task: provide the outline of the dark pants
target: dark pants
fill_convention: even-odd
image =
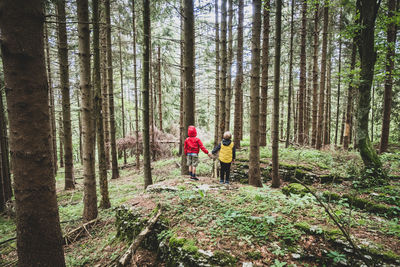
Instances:
[[[230,170],[231,163],[225,163],[220,161],[220,167],[221,165],[220,174],[220,181],[223,182],[224,182],[224,176],[225,178],[225,182],[229,182]]]

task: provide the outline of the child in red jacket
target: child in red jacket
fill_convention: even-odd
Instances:
[[[184,152],[187,157],[187,165],[189,168],[189,173],[191,177],[192,180],[199,180],[196,176],[196,168],[198,164],[199,160],[198,159],[198,154],[200,149],[211,158],[212,156],[204,146],[200,139],[195,136],[197,136],[197,132],[195,127],[193,126],[189,126],[188,129],[188,135],[189,137],[185,139],[184,146]]]

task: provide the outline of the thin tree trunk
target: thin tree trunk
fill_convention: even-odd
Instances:
[[[399,1],[393,0],[388,0],[388,19],[392,19],[391,20],[387,27],[387,45],[388,45],[386,57],[386,71],[384,96],[383,111],[383,115],[381,135],[379,153],[387,152],[388,143],[390,128],[390,121],[392,97],[393,77],[394,64],[395,54],[395,49],[397,29],[397,25],[393,20],[396,11],[399,7]]]
[[[270,17],[270,1],[268,0],[264,2],[263,15],[262,44],[262,68],[261,89],[260,122],[260,146],[266,146],[266,141],[267,119],[268,97],[268,81],[269,59],[269,41],[270,21],[269,23]]]
[[[36,0],[29,1],[3,0],[0,5],[0,27],[2,43],[1,47],[5,81],[5,88],[13,88],[6,91],[7,101],[7,106],[10,124],[10,144],[12,160],[16,209],[16,217],[18,266],[65,266],[65,262],[62,244],[62,236],[60,226],[54,175],[49,105],[49,96],[44,55],[44,33],[43,24],[45,19],[42,7],[42,1]]]
[[[120,77],[121,97],[121,101],[122,129],[122,138],[125,138],[126,134],[125,125],[125,117],[124,100],[124,96],[123,77],[123,71],[122,54],[121,35],[121,31],[119,28],[118,42],[119,40],[119,51],[120,71]],[[123,149],[124,164],[126,165],[127,164],[127,160],[126,149]]]
[[[318,124],[318,48],[319,32],[318,28],[319,12],[319,0],[316,3],[316,5],[314,13],[314,31],[313,54],[313,91],[312,114],[312,125],[311,146],[315,148],[317,138]]]
[[[94,110],[96,121],[97,145],[98,163],[99,175],[100,191],[101,195],[100,208],[110,208],[111,204],[109,198],[106,161],[104,141],[104,135],[102,109],[101,79],[100,61],[99,32],[99,4],[98,0],[92,0],[93,24],[93,49],[94,53],[93,66],[94,71],[93,75],[94,79]]]
[[[139,142],[139,109],[138,96],[137,75],[137,70],[136,49],[136,40],[137,34],[136,29],[136,25],[135,0],[132,0],[132,11],[133,17],[132,15],[133,35],[133,49],[134,71],[134,79],[135,101],[135,125],[136,147],[136,169],[139,170],[140,168],[140,163]]]
[[[289,76],[288,97],[288,108],[287,119],[286,132],[286,136],[285,147],[288,148],[290,141],[290,137],[291,129],[290,131],[291,123],[291,108],[292,102],[293,80],[293,50],[294,28],[294,11],[295,1],[293,0],[291,2],[291,12],[290,33],[290,38],[289,59]]]
[[[150,14],[150,0],[143,0],[143,35],[144,33],[143,42],[143,47],[142,74],[142,84],[143,124],[143,133],[142,138],[143,142],[144,180],[144,187],[146,188],[153,183],[152,180],[151,167],[150,150],[149,119],[149,95],[150,61],[150,35],[151,31]]]
[[[297,143],[298,143],[298,108],[299,90],[297,90],[295,96],[293,96],[293,101],[294,119],[294,132],[293,134],[294,138],[294,142]],[[296,100],[295,98],[296,96]]]
[[[45,44],[44,42],[46,53],[46,59],[47,75],[49,91],[49,100],[50,118],[52,138],[52,147],[53,163],[53,167],[54,173],[56,176],[58,168],[57,159],[57,147],[56,124],[55,111],[54,90],[52,80],[52,76],[50,58],[50,46],[49,41],[47,24],[44,25],[45,29]]]
[[[214,145],[215,147],[218,143],[221,135],[219,132],[219,120],[220,90],[220,73],[219,69],[220,65],[220,61],[219,48],[220,44],[219,33],[219,24],[218,19],[219,17],[218,0],[215,0],[215,30],[216,36],[215,43],[216,65],[216,71],[215,88],[216,92],[215,101],[215,119],[214,140]],[[237,146],[238,143],[235,142]]]
[[[331,79],[332,57],[332,34],[329,34],[329,43],[328,48],[329,46],[328,59],[327,67],[326,88],[326,93],[325,114],[324,123],[323,140],[323,145],[326,146],[330,144],[330,138],[331,108]],[[329,32],[332,32],[332,27],[330,27]]]
[[[357,144],[363,161],[366,168],[373,169],[378,176],[382,165],[382,164],[375,150],[372,145],[368,135],[368,123],[371,98],[371,85],[373,80],[374,68],[377,54],[374,48],[374,33],[376,16],[379,9],[380,1],[378,3],[374,0],[363,0],[362,6],[360,2],[358,6],[360,14],[361,29],[359,33],[358,45],[361,64],[360,83],[358,89],[359,94],[358,99],[357,122],[356,132],[357,138]]]
[[[281,45],[281,27],[282,5],[282,0],[277,0],[276,5],[276,10],[275,23],[276,27],[275,40],[275,51],[274,74],[274,99],[273,112],[272,135],[272,187],[278,188],[281,183],[279,176],[279,157],[278,159],[279,139],[278,133],[279,127],[279,87],[280,77]]]
[[[161,49],[159,45],[158,50],[158,100],[159,118],[159,129],[162,133],[163,129],[163,125],[162,112],[162,95],[161,76]]]
[[[340,136],[340,145],[344,144],[343,143],[344,135],[345,124],[346,118],[346,113],[344,110],[342,113],[341,131]],[[347,105],[345,101],[342,105],[347,107]]]
[[[117,154],[116,143],[116,130],[115,119],[114,102],[113,79],[112,53],[111,32],[110,4],[110,0],[104,0],[107,32],[106,36],[107,50],[107,79],[108,95],[108,99],[110,127],[110,138],[111,152],[112,174],[112,179],[119,178],[119,174]]]
[[[183,0],[180,0],[180,15],[181,13],[180,20],[180,138],[179,155],[182,156],[183,152],[183,148],[185,136],[184,129],[184,106],[183,108],[184,100],[184,93],[185,89],[184,78],[184,15]],[[182,157],[181,156],[182,165],[186,164],[186,158]],[[215,127],[218,127],[218,120],[216,120],[215,125]],[[218,131],[216,131],[215,134],[216,136]],[[214,142],[216,142],[215,139]]]
[[[302,24],[301,31],[300,66],[300,82],[299,86],[298,105],[298,111],[297,116],[298,120],[297,127],[297,142],[301,145],[303,145],[304,141],[304,96],[306,89],[306,50],[307,18],[307,4],[306,0],[303,0],[302,11]]]
[[[335,146],[337,146],[338,142],[338,132],[339,126],[340,106],[341,86],[341,64],[342,48],[342,44],[341,33],[339,36],[339,46],[338,65],[338,82],[337,101],[336,114],[335,133]],[[340,10],[339,27],[339,32],[341,32],[342,28],[342,23],[343,9],[341,6]]]
[[[260,93],[260,45],[261,21],[261,0],[253,0],[253,19],[251,47],[252,52],[251,57],[251,70],[250,93],[250,102],[251,106],[250,119],[250,145],[249,168],[249,184],[258,187],[262,186],[260,175],[260,155],[259,142],[260,138],[259,113],[260,103],[259,99]]]
[[[155,110],[156,106],[155,101],[156,103],[155,97],[156,99],[155,86],[155,80],[154,76],[155,72],[155,70],[153,70],[153,63],[152,59],[153,53],[151,36],[151,32],[150,34],[150,86],[149,84],[150,90],[150,123],[151,131],[150,129],[151,135],[151,142],[152,160],[154,161],[156,160],[155,139]]]
[[[59,128],[58,132],[59,136],[58,135],[59,141],[59,149],[60,167],[63,168],[64,166],[64,140],[63,136],[64,136],[63,132],[63,128],[61,112],[60,114],[59,112],[58,117],[58,122]]]
[[[323,33],[321,63],[321,71],[319,100],[318,119],[317,135],[316,139],[316,143],[315,145],[316,149],[320,149],[322,147],[323,137],[323,122],[324,118],[325,100],[326,73],[327,50],[328,36],[329,12],[329,8],[327,0],[325,0],[324,4],[323,13]]]
[[[242,82],[243,84],[243,31],[244,9],[244,5],[243,0],[239,0],[238,9],[238,31],[237,36],[237,60],[236,69],[235,92],[235,107],[234,130],[234,143],[237,149],[240,148],[241,135],[240,134],[241,122],[241,118],[243,114],[241,111],[243,95]]]
[[[219,98],[220,102],[219,107],[219,118],[220,122],[219,123],[220,129],[219,134],[222,136],[226,128],[225,126],[226,112],[226,108],[227,74],[228,61],[227,56],[227,39],[226,41],[227,35],[227,0],[222,0],[221,11],[221,35],[222,63],[221,67],[220,86],[220,93]]]
[[[311,116],[312,102],[311,104],[312,92],[312,60],[308,60],[308,68],[307,87],[305,100],[305,104],[306,108],[305,107],[304,122],[304,143],[305,145],[309,145],[311,140],[310,132]]]
[[[233,34],[232,30],[233,28],[232,24],[233,18],[233,0],[229,0],[229,5],[228,14],[229,18],[228,23],[228,42],[227,69],[226,90],[226,105],[225,110],[226,108],[225,115],[226,113],[225,122],[225,131],[229,131],[230,129],[230,117],[231,109],[232,87],[232,76],[231,72],[233,55]]]
[[[79,90],[80,89],[76,90],[77,105],[78,107],[77,112],[79,128],[79,148],[80,162],[82,166],[83,164],[83,153],[82,136],[82,128],[81,113],[80,96]]]
[[[68,47],[66,27],[65,0],[57,1],[58,37],[58,52],[59,62],[60,80],[60,84],[62,95],[62,111],[63,133],[64,144],[65,180],[65,190],[74,189],[75,185],[73,169],[73,156],[72,135],[71,122],[70,99],[69,76]]]
[[[83,143],[83,161],[84,191],[84,207],[83,218],[86,222],[96,218],[98,213],[97,206],[96,184],[94,163],[95,159],[95,155],[93,154],[94,148],[93,122],[92,117],[93,113],[92,108],[92,99],[90,67],[90,33],[89,29],[88,2],[87,0],[82,0],[77,2],[78,20],[81,23],[78,23],[79,47],[80,80],[80,89],[82,93],[82,121]]]

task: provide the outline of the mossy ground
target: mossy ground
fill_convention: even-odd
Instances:
[[[202,176],[200,182],[192,182],[186,177],[181,177],[176,165],[180,158],[172,158],[153,162],[153,181],[177,187],[176,192],[147,193],[143,191],[143,176],[133,168],[121,169],[121,179],[109,180],[110,199],[114,208],[123,204],[135,208],[144,214],[150,214],[158,202],[162,203],[165,209],[163,218],[169,228],[164,238],[176,237],[185,241],[180,245],[188,251],[195,254],[198,249],[209,250],[225,255],[219,264],[226,261],[226,265],[239,266],[245,261],[264,266],[287,263],[285,266],[308,266],[329,265],[343,259],[351,260],[351,256],[339,246],[331,241],[343,238],[332,221],[315,199],[301,188],[301,194],[284,194],[281,189],[272,189],[267,181],[261,189],[237,183],[227,187],[219,185],[216,179],[209,178],[212,163],[202,154],[198,173]],[[339,184],[331,183],[324,184],[316,183],[312,185],[318,195],[325,191],[340,195],[347,194],[356,196],[393,209],[399,209],[400,181],[391,181],[389,186],[365,189],[353,189],[351,180],[359,174],[361,169],[361,160],[357,154],[332,151],[298,150],[290,148],[280,150],[281,165],[289,169],[348,178]],[[350,232],[356,243],[386,255],[384,260],[391,261],[400,255],[400,230],[398,217],[354,207],[344,200],[340,198],[329,203],[334,213]],[[123,253],[129,245],[128,241],[118,238],[115,223],[115,210],[109,209],[98,212],[101,222],[89,231],[90,235],[64,247],[67,266],[103,266],[110,263]],[[62,169],[57,178],[57,191],[61,225],[64,233],[80,225],[83,208],[83,179],[77,179],[77,190],[64,191]],[[16,257],[15,240],[0,246],[0,265],[15,264]],[[0,216],[0,242],[15,236],[15,225],[12,219]],[[391,175],[397,176],[400,172],[396,156],[385,154],[385,163]],[[270,161],[270,150],[264,147],[261,151],[262,163],[266,170]],[[149,262],[155,261],[154,253],[141,249],[138,253]],[[246,163],[248,149],[237,152],[242,165]],[[211,185],[211,190],[198,189],[201,184]],[[76,177],[81,177],[81,169],[77,165]],[[128,162],[134,162],[134,158],[129,158]],[[289,185],[285,182],[282,187]]]

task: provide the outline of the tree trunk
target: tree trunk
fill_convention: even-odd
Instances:
[[[10,125],[10,144],[12,159],[16,209],[17,244],[18,266],[65,266],[61,231],[57,203],[53,164],[50,118],[48,102],[49,98],[44,57],[44,34],[43,23],[45,19],[43,14],[42,1],[36,0],[29,1],[3,0],[0,5],[0,27],[2,43],[1,47],[4,70],[5,84]]]
[[[150,35],[151,31],[150,16],[150,0],[143,0],[143,35],[144,33],[143,42],[143,48],[142,73],[142,86],[143,120],[143,133],[142,137],[143,143],[144,179],[144,184],[145,188],[153,183],[152,180],[151,168],[150,151],[149,118],[149,95],[150,61]]]
[[[155,101],[156,96],[155,91],[155,82],[153,84],[153,78],[155,80],[154,76],[155,72],[155,70],[153,70],[153,66],[152,55],[153,51],[152,47],[151,32],[150,35],[150,83],[149,88],[150,86],[150,122],[151,130],[150,128],[151,136],[151,142],[152,160],[154,161],[156,160],[155,139],[155,113],[156,103],[155,105],[156,99]]]
[[[162,112],[162,98],[161,73],[161,49],[159,45],[158,50],[158,100],[159,118],[159,129],[162,133],[163,129],[163,125]]]
[[[71,123],[70,100],[69,77],[68,47],[66,27],[65,0],[57,1],[58,36],[58,52],[59,62],[60,80],[60,84],[62,95],[62,111],[63,133],[64,144],[65,180],[65,190],[74,189],[75,185],[73,169],[73,157],[72,134]]]
[[[389,135],[390,127],[390,121],[392,97],[393,77],[396,38],[397,28],[396,24],[393,20],[396,11],[399,5],[398,0],[388,0],[388,19],[391,19],[387,27],[387,42],[386,67],[385,88],[384,92],[383,115],[381,135],[379,154],[387,151]]]
[[[102,108],[104,131],[105,153],[106,157],[106,161],[107,169],[111,169],[110,158],[110,131],[109,108],[109,98],[107,84],[108,79],[107,78],[107,34],[106,13],[104,4],[104,0],[102,0],[101,5],[101,9],[100,13],[101,15],[100,20],[101,18],[100,37],[100,44],[101,48],[100,52],[101,64],[102,98]]]
[[[227,42],[226,38],[227,32],[227,0],[222,0],[221,11],[221,33],[222,63],[221,67],[220,86],[220,93],[219,98],[220,102],[219,107],[219,117],[220,121],[219,123],[220,129],[219,133],[221,138],[223,133],[226,129],[225,125],[226,113],[226,102],[227,80],[227,69],[228,65],[227,52]]]
[[[359,95],[358,99],[357,122],[357,126],[356,130],[358,147],[363,161],[366,168],[373,169],[377,172],[381,168],[382,164],[374,148],[373,148],[368,135],[368,124],[371,96],[371,86],[373,79],[374,67],[376,60],[376,52],[374,49],[374,32],[376,16],[379,9],[380,0],[378,3],[374,0],[363,0],[363,3],[359,5],[361,28],[358,38],[358,45],[361,64],[360,83],[358,89]]]
[[[328,35],[329,13],[329,8],[327,0],[325,0],[324,4],[323,13],[323,33],[321,63],[321,68],[320,89],[319,98],[318,121],[317,134],[315,147],[317,149],[321,149],[323,140],[323,122],[324,118],[325,98],[326,74],[327,49]]]
[[[244,9],[244,5],[243,0],[239,0],[238,11],[238,16],[237,51],[236,75],[235,86],[235,107],[234,130],[234,143],[237,149],[240,148],[240,144],[241,138],[240,134],[241,120],[242,114],[241,110],[243,95],[242,82],[243,84],[243,31]]]
[[[60,112],[58,115],[58,122],[59,128],[58,132],[59,136],[58,135],[59,141],[59,149],[60,167],[63,168],[64,166],[64,145],[63,130],[62,117]]]
[[[118,41],[119,43],[119,51],[120,71],[120,77],[121,97],[121,105],[122,125],[122,138],[125,138],[126,134],[125,125],[125,119],[124,100],[124,96],[123,77],[123,71],[122,54],[121,35],[121,29],[119,29]],[[123,149],[124,164],[126,165],[127,163],[127,158],[126,149]]]
[[[300,60],[300,82],[299,86],[298,105],[298,112],[297,116],[298,120],[297,127],[297,142],[301,145],[303,145],[304,141],[304,96],[306,89],[306,50],[307,18],[307,4],[306,0],[303,0],[302,11],[302,18],[301,37]]]
[[[319,12],[319,0],[315,3],[314,20],[314,31],[313,36],[314,40],[313,45],[313,90],[312,113],[312,124],[311,145],[313,147],[315,147],[317,138],[318,124],[318,50],[319,32],[318,28]]]
[[[259,102],[260,90],[260,44],[261,22],[261,0],[253,0],[253,23],[252,27],[251,68],[250,95],[251,112],[250,113],[250,145],[249,168],[249,184],[258,187],[262,186],[260,175],[260,155],[259,144],[260,136],[259,115],[260,100]]]
[[[275,40],[275,51],[274,74],[274,99],[273,112],[272,135],[272,187],[277,188],[280,186],[281,182],[279,176],[279,161],[278,157],[279,141],[279,137],[278,133],[279,127],[279,85],[280,79],[281,45],[281,27],[282,5],[282,0],[277,0],[276,5],[276,10],[275,23],[276,27]]]
[[[194,7],[193,0],[185,0],[184,3],[184,48],[185,54],[184,58],[185,74],[185,80],[184,107],[184,129],[187,130],[189,125],[193,125],[195,121],[195,104],[194,100],[195,94],[195,82],[194,78],[195,72],[195,40],[194,17]],[[186,166],[182,165],[182,174],[188,174],[188,168],[185,163]],[[183,152],[182,158],[184,156],[186,164],[186,155],[185,156]],[[187,136],[187,132],[185,132],[185,139]],[[223,117],[221,117],[221,121],[223,121]]]
[[[136,40],[137,34],[136,29],[136,25],[135,0],[132,0],[132,12],[133,38],[133,49],[134,71],[134,77],[135,109],[135,122],[136,150],[136,169],[139,170],[140,168],[140,162],[139,143],[139,108],[138,97],[137,76],[137,70],[136,49]]]
[[[329,30],[330,34],[329,35],[329,43],[328,48],[329,46],[328,59],[327,67],[326,88],[326,93],[325,114],[324,125],[323,136],[323,145],[325,146],[330,145],[330,134],[331,112],[331,77],[332,59],[332,55],[333,51],[332,46],[332,27],[330,27]]]
[[[119,178],[119,173],[117,156],[116,141],[116,129],[115,120],[114,103],[113,80],[112,52],[111,33],[111,29],[110,6],[110,0],[104,0],[107,32],[106,36],[107,50],[107,79],[108,95],[108,99],[110,127],[110,141],[111,149],[112,175],[112,179]]]
[[[295,1],[293,0],[291,2],[291,12],[290,33],[290,38],[289,59],[289,76],[288,97],[288,108],[287,119],[286,132],[286,136],[285,147],[288,148],[290,141],[290,137],[291,129],[290,131],[291,123],[291,115],[292,117],[291,110],[292,101],[293,81],[293,50],[294,28],[294,11]]]
[[[233,55],[233,34],[232,30],[233,28],[232,24],[233,18],[233,0],[229,0],[229,7],[228,14],[229,12],[228,29],[228,43],[227,68],[226,89],[226,105],[225,110],[226,108],[225,115],[226,113],[225,120],[225,131],[229,131],[230,129],[230,117],[231,109],[232,87],[232,76],[231,72]]]
[[[268,97],[268,81],[269,59],[269,41],[270,21],[269,23],[270,17],[270,8],[271,8],[269,0],[264,2],[263,15],[262,44],[262,68],[261,89],[260,122],[260,146],[266,146],[266,141],[267,119]]]
[[[344,132],[343,139],[343,149],[348,150],[349,145],[351,141],[352,117],[353,97],[354,91],[353,84],[353,80],[354,76],[353,71],[355,69],[356,59],[357,48],[355,42],[355,40],[352,46],[351,59],[350,71],[349,84],[347,99],[346,119]]]
[[[81,23],[78,23],[79,47],[80,81],[80,89],[82,93],[82,122],[83,144],[83,161],[84,191],[84,208],[83,217],[86,222],[96,218],[98,213],[97,206],[96,184],[94,163],[95,159],[94,150],[93,130],[92,109],[92,99],[90,67],[90,38],[88,10],[88,0],[82,0],[77,2],[78,20]]]
[[[81,113],[80,98],[79,89],[77,89],[76,92],[77,104],[78,108],[77,112],[79,128],[79,146],[80,162],[83,166],[83,153],[82,136],[82,130]]]
[[[218,0],[215,0],[215,20],[216,36],[215,43],[216,65],[216,71],[215,88],[216,92],[215,101],[215,119],[214,140],[214,146],[216,146],[219,142],[221,134],[219,134],[219,115],[220,87],[220,72],[219,70],[220,64],[219,45],[220,47],[219,32],[219,24],[218,19],[219,17]],[[239,144],[235,142],[236,145]]]
[[[335,132],[335,138],[334,136],[335,142],[335,146],[337,146],[338,142],[338,132],[339,126],[340,106],[341,86],[341,62],[342,50],[342,46],[341,33],[339,36],[339,46],[338,65],[338,75],[337,73],[338,78],[338,82],[337,101],[336,113]],[[341,6],[340,10],[339,27],[339,32],[341,32],[342,28],[342,15],[343,9]]]
[[[102,109],[101,79],[100,61],[99,32],[99,5],[98,0],[92,0],[93,24],[93,52],[94,57],[93,61],[94,67],[93,65],[94,75],[93,73],[94,81],[94,111],[96,120],[97,146],[98,161],[99,175],[100,191],[101,195],[100,208],[110,208],[111,204],[109,198],[106,161],[104,141],[104,135]]]

